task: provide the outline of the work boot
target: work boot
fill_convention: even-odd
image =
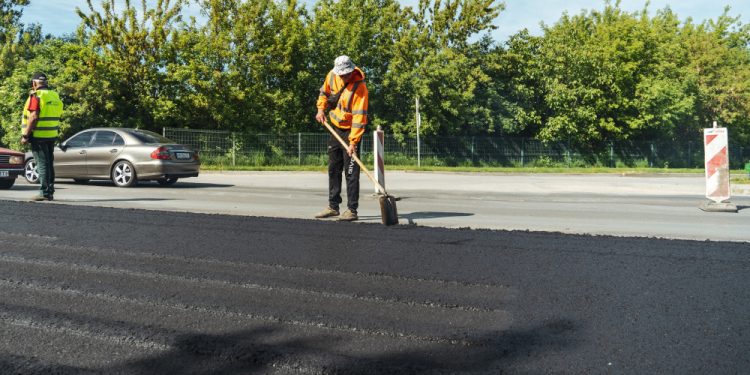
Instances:
[[[339,220],[342,221],[354,221],[358,220],[358,216],[356,211],[351,210],[347,210],[340,216]]]
[[[334,209],[330,207],[328,207],[315,215],[315,218],[326,218],[336,216],[340,215],[339,211]]]
[[[34,201],[43,201],[48,200],[48,198],[44,196],[40,195],[36,195],[29,200]]]

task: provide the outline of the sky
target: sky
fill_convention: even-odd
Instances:
[[[540,22],[550,25],[554,24],[565,11],[571,14],[579,14],[582,10],[603,9],[605,0],[505,0],[505,9],[493,23],[499,28],[491,34],[496,41],[505,41],[510,36],[525,28],[535,35],[541,35]],[[34,23],[41,23],[43,33],[58,36],[74,32],[81,21],[75,12],[77,6],[87,12],[86,0],[31,0],[31,4],[25,8],[22,20],[25,24]],[[689,17],[697,24],[706,19],[715,19],[722,14],[725,6],[731,6],[730,16],[740,16],[743,24],[750,24],[750,0],[651,0],[649,7],[651,14],[668,6],[683,20]],[[646,0],[621,0],[621,8],[629,12],[642,10]],[[199,16],[200,11],[196,5],[185,11],[187,15]],[[405,6],[415,6],[419,0],[401,0],[400,3]],[[131,0],[131,4],[140,7],[140,0]],[[92,4],[98,6],[102,0],[93,0]],[[309,5],[315,0],[301,0]],[[124,0],[116,0],[120,4],[124,4]],[[148,2],[154,4],[156,0],[148,0]]]

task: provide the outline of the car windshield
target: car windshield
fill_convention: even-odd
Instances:
[[[128,133],[136,138],[143,143],[148,144],[156,144],[160,143],[165,144],[174,144],[175,142],[171,140],[156,133],[150,131],[144,130],[128,130]]]

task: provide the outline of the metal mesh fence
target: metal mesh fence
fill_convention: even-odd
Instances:
[[[458,166],[489,166],[586,167],[593,166],[616,167],[648,167],[703,168],[703,144],[699,142],[666,143],[662,142],[609,142],[595,151],[575,149],[565,142],[545,143],[535,139],[514,137],[423,137],[418,148],[416,139],[397,139],[386,135],[384,145],[385,163],[392,165]],[[203,162],[208,164],[260,166],[269,165],[327,165],[327,151],[328,133],[298,133],[283,135],[257,134],[245,134],[223,131],[165,128],[162,135],[179,143],[188,145],[200,152]],[[731,143],[729,148],[731,168],[741,169],[750,156],[747,148]],[[363,138],[360,148],[363,161],[372,162],[372,135],[368,131]]]

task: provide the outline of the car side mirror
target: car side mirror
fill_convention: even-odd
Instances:
[[[65,144],[60,144],[59,147],[62,151],[67,151],[65,150],[69,147]]]

